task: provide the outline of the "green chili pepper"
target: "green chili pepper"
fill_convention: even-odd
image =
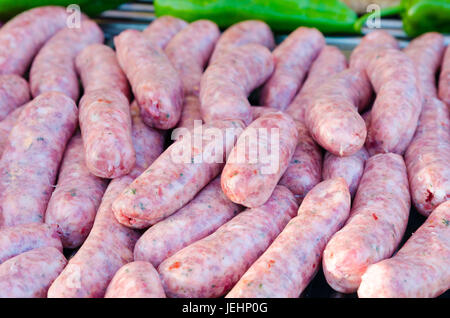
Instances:
[[[402,14],[404,30],[408,35],[413,37],[426,32],[432,31],[436,31],[444,33],[450,33],[450,0],[415,0],[417,1],[409,0],[404,0],[402,3],[406,9],[404,13]]]
[[[66,6],[72,4],[76,4],[80,6],[81,11],[90,16],[95,16],[104,11],[115,8],[122,3],[127,2],[126,0],[78,0],[80,1],[72,0],[5,0],[0,0],[0,20],[5,21],[22,12],[30,9],[36,7],[49,5]]]
[[[314,27],[327,34],[334,33],[355,33],[354,24],[357,19],[357,14],[344,4],[338,0],[285,0],[281,1],[265,0],[154,0],[155,11],[157,16],[166,15],[172,15],[183,19],[189,22],[200,19],[208,19],[213,21],[218,24],[220,28],[225,28],[239,21],[250,19],[255,19],[262,20],[269,24],[274,31],[279,32],[289,32],[300,26],[305,26]]]
[[[435,31],[443,33],[450,33],[450,0],[402,0],[401,4],[397,6],[384,8],[385,9],[380,10],[380,16],[383,17],[393,15],[400,14],[402,18],[404,31],[408,36],[413,37],[417,36],[426,32]],[[371,17],[374,13],[369,13],[359,18],[355,25],[356,31],[360,32],[367,19]]]

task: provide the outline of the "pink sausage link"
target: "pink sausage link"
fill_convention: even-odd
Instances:
[[[10,226],[38,222],[43,222],[44,214],[53,189],[59,167],[67,142],[73,134],[77,124],[78,111],[74,101],[62,93],[54,92],[42,94],[26,105],[21,112],[19,117],[9,136],[8,143],[0,161],[0,172],[3,177],[0,181],[1,196],[0,203],[0,226]]]
[[[240,206],[235,204],[226,197],[222,191],[220,183],[220,177],[217,177],[191,200],[190,202],[171,216],[149,228],[141,237],[136,244],[134,251],[134,259],[145,261],[152,263],[155,267],[159,266],[161,262],[185,247],[211,234],[218,228],[229,220],[242,210]]]
[[[125,176],[114,180],[110,183],[104,195],[91,231],[83,244],[75,255],[70,260],[68,264],[50,287],[48,293],[48,298],[95,298],[104,297],[106,289],[110,281],[116,272],[120,267],[133,260],[133,252],[134,245],[139,236],[137,232],[121,225],[116,221],[111,210],[111,205],[113,201],[117,196],[132,180],[129,176]]]
[[[313,95],[316,89],[329,78],[342,71],[347,68],[347,62],[345,57],[341,51],[337,47],[331,46],[325,46],[311,66],[305,81],[299,92],[295,97],[286,110],[287,113],[300,122],[304,122],[305,114],[305,110],[310,107]]]
[[[450,158],[450,120],[448,107],[437,99],[435,76],[441,62],[445,50],[443,37],[440,33],[429,32],[413,40],[404,51],[412,60],[417,71],[420,87],[424,97],[423,108],[419,120],[417,129],[412,141],[406,150],[405,157],[413,202],[420,213],[427,216],[442,202],[450,198],[450,169],[448,165]]]
[[[324,37],[317,29],[304,27],[300,27],[294,31],[279,45],[275,49],[272,53],[275,61],[275,68],[273,73],[264,85],[261,92],[260,103],[262,105],[284,110],[288,107],[294,97],[301,86],[311,65],[325,45],[325,41]]]
[[[174,67],[178,72],[181,78],[185,95],[199,95],[201,77],[205,66],[209,58],[220,35],[220,31],[216,24],[208,20],[199,20],[190,24],[173,37],[165,49],[165,53]]]
[[[63,247],[61,243],[60,234],[61,234],[57,225],[50,225],[39,223],[30,223],[32,224],[21,225],[10,227],[0,229],[0,264],[13,257],[33,249],[44,247],[53,247],[57,249],[61,252],[63,251]]]
[[[416,129],[420,113],[422,109],[422,98],[420,90],[420,83],[416,75],[416,69],[411,59],[404,53],[395,49],[380,49],[372,53],[372,57],[368,65],[366,70],[377,96],[372,108],[369,122],[366,147],[370,155],[389,152],[403,154],[410,142]]]
[[[437,297],[449,289],[450,285],[450,267],[448,263],[450,256],[450,201],[446,201],[440,205],[433,211],[425,222],[411,237],[397,253],[394,257],[369,266],[367,270],[362,277],[362,281],[358,291],[358,296],[362,298],[386,297],[391,298],[424,298]]]
[[[24,105],[17,108],[9,114],[1,121],[0,122],[0,158],[3,153],[4,149],[7,147],[8,143],[8,137],[10,132],[16,123],[16,122],[19,117],[22,110],[24,109],[25,105]]]
[[[403,51],[412,59],[416,69],[421,91],[423,96],[437,97],[436,79],[436,73],[441,63],[445,48],[444,38],[441,34],[434,32],[429,32],[414,39]]]
[[[262,205],[269,199],[279,180],[286,170],[296,148],[298,137],[298,131],[295,123],[291,117],[279,111],[274,111],[266,114],[253,121],[240,136],[235,146],[228,157],[227,162],[222,172],[221,181],[222,188],[226,196],[233,202],[249,207],[257,207]],[[262,152],[264,148],[266,153]]]
[[[274,68],[274,62],[270,52],[268,49],[258,44],[248,44],[226,52],[219,57],[207,68],[202,77],[200,90],[201,110],[203,119],[206,123],[216,120],[241,120],[248,125],[252,120],[251,107],[247,98],[251,91],[262,84],[271,74]]]
[[[84,145],[86,165],[90,172],[95,175],[104,178],[115,178],[128,174],[134,166],[136,158],[135,150],[133,146],[132,137],[132,126],[129,103],[126,97],[120,92],[106,88],[86,92],[80,101],[79,105],[80,115],[79,113],[80,127]]]
[[[45,223],[50,224],[57,224],[62,234],[61,237],[64,247],[69,248],[74,248],[80,246],[84,241],[88,235],[93,225],[96,213],[107,185],[106,180],[101,179],[89,173],[85,163],[83,144],[80,133],[76,133],[68,143],[62,162],[58,178],[58,183],[49,201],[45,215]]]
[[[164,149],[164,133],[156,129],[146,126],[142,119],[139,108],[136,101],[131,104],[132,128],[132,135],[133,145],[136,152],[136,162],[133,168],[128,175],[135,180],[138,176],[143,172],[160,156]]]
[[[175,35],[187,26],[189,24],[183,20],[170,16],[163,16],[158,18],[148,25],[148,27],[142,32],[151,46],[156,47],[160,49],[164,49]]]
[[[83,49],[77,56],[75,61],[77,72],[79,73],[84,89],[84,93],[100,89],[108,89],[122,92],[130,100],[130,89],[127,79],[120,66],[117,60],[116,54],[114,50],[107,46],[102,44],[92,44]]]
[[[427,216],[441,203],[450,199],[450,113],[447,105],[436,98],[429,97],[425,99],[417,130],[414,137],[405,154],[405,160],[407,167],[411,193],[414,205],[422,215]]]
[[[193,131],[192,136],[180,138],[168,148],[164,152],[155,162],[118,196],[113,205],[113,211],[118,221],[124,225],[135,228],[144,228],[156,223],[174,213],[188,202],[205,186],[220,173],[224,165],[225,157],[233,146],[236,139],[244,127],[241,121],[218,121],[207,125],[203,125],[200,131]],[[215,158],[210,158],[212,149],[223,151],[219,154],[215,153]],[[207,133],[221,133],[217,138],[212,138]]]
[[[81,22],[80,28],[65,28],[56,33],[43,47],[36,56],[32,64],[30,72],[30,86],[32,94],[35,97],[45,92],[56,91],[64,93],[75,101],[77,101],[79,96],[79,85],[74,62],[77,55],[84,47],[94,43],[102,43],[104,39],[103,33],[99,26],[94,22],[86,19]]]
[[[260,117],[265,115],[268,113],[279,111],[276,109],[271,107],[261,106],[253,106],[251,107],[252,117],[252,122],[259,118]]]
[[[48,293],[48,298],[70,297],[104,297],[108,285],[116,272],[124,265],[133,260],[133,251],[135,243],[139,237],[139,233],[118,223],[112,211],[112,203],[123,190],[160,154],[163,148],[163,137],[161,133],[145,125],[140,118],[136,105],[132,105],[133,121],[133,140],[137,155],[136,164],[130,174],[113,180],[109,185],[103,197],[95,219],[93,227],[86,240],[75,255],[71,258],[68,265],[51,286]]]
[[[244,45],[252,43],[259,44],[266,47],[271,51],[275,46],[275,42],[273,34],[269,26],[265,22],[257,20],[247,20],[235,24],[226,29],[221,36],[218,41],[210,60],[212,65],[220,55],[225,52]]]
[[[120,268],[115,275],[108,287],[104,298],[166,298],[163,287],[160,280],[159,275],[155,268],[149,263],[141,261],[136,261],[127,264]]]
[[[336,156],[328,152],[325,154],[324,158],[322,175],[324,180],[341,177],[347,182],[351,196],[353,197],[355,194],[362,176],[364,169],[365,163],[369,156],[367,150],[363,147],[351,156],[343,157]]]
[[[448,105],[450,105],[450,48],[448,47],[446,48],[444,57],[439,78],[439,85],[438,92],[439,98],[443,101]]]
[[[20,76],[13,74],[7,75],[0,75],[0,120],[4,119],[13,111],[18,107],[23,105],[30,100],[30,92],[28,82]]]
[[[52,37],[56,32],[66,26],[68,15],[64,7],[45,6],[32,9],[24,12],[18,15],[1,27],[0,32],[0,74],[11,74],[24,75],[33,58],[48,39]]]
[[[363,71],[349,69],[337,74],[328,80],[315,92],[312,103],[305,111],[305,123],[315,141],[328,151],[339,156],[346,156],[351,155],[361,149],[364,144],[367,134],[365,122],[358,113],[358,109],[363,108],[369,103],[372,93],[371,85],[367,77]]]
[[[357,290],[361,281],[361,277],[368,266],[391,256],[397,248],[401,241],[407,225],[410,207],[410,197],[405,164],[401,156],[391,153],[375,155],[367,160],[365,170],[352,205],[350,217],[345,226],[331,238],[325,249],[323,256],[323,268],[326,280],[332,288],[340,292],[351,293]]]
[[[247,271],[226,297],[231,298],[293,298],[299,296],[316,274],[320,267],[320,262],[325,245],[333,234],[340,229],[349,215],[351,198],[345,181],[341,177],[321,182],[307,194],[298,211],[298,215],[292,219],[264,253]]]
[[[144,121],[149,126],[161,129],[167,129],[172,128],[176,125],[180,118],[183,99],[183,89],[181,79],[162,49],[152,46],[142,33],[136,30],[130,30],[124,31],[114,38],[114,43],[116,47],[116,52],[119,63],[127,76],[132,88],[135,97],[141,109],[141,114]]]
[[[215,232],[209,236],[188,246],[164,261],[158,268],[166,293],[170,297],[220,297],[230,290],[250,266],[268,247],[289,221],[296,213],[298,207],[292,194],[288,189],[282,186],[277,186],[269,200],[261,207],[246,210],[223,225]]]
[[[387,31],[381,30],[375,30],[364,36],[359,44],[352,52],[350,59],[350,67],[358,69],[365,69],[369,63],[371,59],[371,55],[375,50],[380,49],[385,49],[389,48],[393,49],[397,49],[399,48],[397,40],[391,35]]]
[[[0,265],[0,298],[46,298],[48,289],[51,284],[63,269],[67,263],[63,254],[57,249],[53,247],[42,247],[23,253],[8,260]]]
[[[194,128],[195,122],[196,121],[202,125],[201,108],[200,101],[198,97],[194,95],[188,95],[190,96],[185,96],[183,104],[183,108],[180,119],[178,123],[177,128],[185,128],[190,130]]]
[[[310,135],[307,128],[300,122],[296,121],[298,132],[298,139],[296,148],[287,169],[280,180],[279,184],[287,187],[295,196],[299,204],[300,204],[307,193],[322,180],[322,150],[315,142]]]
[[[112,178],[122,176],[130,172],[135,163],[135,152],[131,138],[132,131],[130,109],[128,101],[130,97],[129,86],[125,75],[119,65],[114,51],[105,45],[94,44],[87,47],[77,56],[76,65],[84,87],[84,95],[79,104],[80,112],[80,124],[86,155],[86,164],[91,173],[104,178]]]

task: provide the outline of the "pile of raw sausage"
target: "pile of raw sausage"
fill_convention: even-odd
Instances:
[[[348,60],[336,47],[326,45],[324,36],[315,29],[300,26],[276,47],[271,29],[263,21],[242,21],[221,33],[216,24],[205,19],[189,23],[170,16],[159,17],[143,31],[125,30],[114,38],[115,50],[103,44],[104,36],[98,25],[83,14],[77,26],[67,24],[68,15],[63,7],[39,7],[18,15],[0,29],[0,297],[229,297],[299,297],[319,270],[333,289],[343,293],[358,293],[358,297],[436,297],[450,289],[450,50],[439,33],[427,33],[413,40],[401,51],[395,38],[377,29],[363,38]],[[401,246],[412,207],[427,218],[421,227]],[[249,102],[250,93],[258,101],[256,106]]]

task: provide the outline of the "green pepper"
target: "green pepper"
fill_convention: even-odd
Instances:
[[[281,1],[267,0],[154,0],[155,11],[157,16],[166,15],[172,15],[183,19],[189,22],[200,19],[208,19],[213,21],[218,24],[220,28],[225,28],[239,21],[250,19],[255,19],[262,20],[269,24],[274,31],[279,32],[289,32],[300,26],[305,26],[314,27],[327,34],[334,33],[355,33],[354,24],[357,19],[357,14],[344,4],[338,0],[285,0]]]
[[[402,0],[400,5],[386,8],[380,10],[380,17],[400,14],[403,22],[403,28],[406,34],[411,37],[417,36],[426,32],[435,31],[443,33],[450,33],[450,0]],[[371,17],[374,13],[368,13],[356,21],[355,27],[356,31],[360,32],[367,19]]]
[[[437,31],[443,33],[450,33],[450,0],[426,0],[428,1],[420,0],[406,0],[402,1],[405,10],[402,14],[403,26],[406,33],[412,37],[430,31]]]
[[[63,6],[67,6],[71,4],[76,4],[80,6],[81,11],[91,16],[95,16],[103,11],[115,8],[120,4],[128,1],[123,0],[83,0],[79,1],[69,0],[0,0],[0,20],[5,21],[22,12],[30,9],[35,7],[51,5]]]

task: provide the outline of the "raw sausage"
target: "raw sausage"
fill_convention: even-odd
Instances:
[[[255,260],[262,254],[290,220],[297,212],[297,205],[293,194],[286,188],[282,186],[277,186],[269,200],[261,207],[246,210],[223,225],[215,232],[209,236],[183,249],[164,261],[158,268],[166,294],[170,297],[220,297],[230,290]]]
[[[450,120],[448,107],[438,99],[435,84],[435,74],[439,67],[444,49],[443,36],[437,33],[427,33],[413,40],[404,51],[413,61],[415,67],[418,71],[419,82],[424,99],[423,106],[417,129],[412,141],[406,151],[405,156],[412,198],[417,210],[426,217],[441,203],[450,198],[450,169],[449,165],[450,159]]]
[[[41,49],[33,61],[30,71],[30,86],[32,94],[35,97],[45,92],[56,91],[64,93],[75,101],[79,99],[79,84],[75,68],[75,59],[78,53],[85,47],[90,44],[97,43],[102,43],[104,39],[102,30],[94,21],[86,20],[82,20],[79,28],[65,28],[56,33]]]
[[[356,46],[352,53],[350,57],[350,67],[358,69],[365,69],[372,58],[372,53],[379,49],[397,49],[399,48],[397,40],[391,35],[387,31],[381,30],[374,30],[362,38],[362,39],[358,46]]]
[[[149,228],[141,237],[136,244],[134,251],[134,259],[150,262],[156,267],[164,260],[183,248],[211,234],[218,228],[229,220],[242,210],[240,206],[230,201],[223,193],[220,184],[220,176],[209,184],[200,192],[186,205],[171,216]]]
[[[119,63],[124,71],[131,85],[135,97],[141,109],[141,115],[145,123],[150,126],[161,129],[166,129],[173,128],[179,121],[183,99],[183,89],[181,80],[176,71],[163,51],[149,42],[142,33],[136,30],[125,30],[113,39],[116,47],[116,52]]]
[[[116,221],[111,209],[111,204],[117,196],[133,179],[128,176],[124,176],[113,180],[109,185],[104,195],[91,231],[83,244],[78,251],[70,260],[68,264],[51,286],[48,292],[48,298],[95,298],[104,297],[106,289],[110,281],[116,272],[120,267],[133,260],[133,252],[134,245],[139,236],[139,234],[133,230],[123,226]]]
[[[368,266],[391,256],[400,243],[407,225],[410,207],[410,197],[406,169],[403,159],[400,155],[390,153],[374,155],[367,160],[365,170],[353,202],[350,217],[345,226],[331,238],[325,249],[323,257],[323,268],[326,280],[334,290],[345,293],[351,293],[356,291],[361,281],[361,277]]]
[[[247,98],[251,91],[266,81],[273,71],[274,67],[274,62],[270,52],[267,48],[258,44],[248,44],[229,51],[218,58],[207,68],[202,77],[200,90],[201,110],[203,120],[208,123],[214,120],[242,120],[247,126],[252,120],[251,107]]]
[[[61,233],[57,225],[50,225],[39,223],[33,223],[31,224],[21,225],[10,227],[0,229],[0,264],[13,257],[28,251],[31,250],[42,247],[53,247],[62,252],[63,248],[60,238]]]
[[[441,63],[445,48],[444,37],[439,33],[433,32],[429,32],[414,39],[404,50],[404,51],[412,60],[416,69],[421,92],[422,92],[423,97],[428,96],[437,98],[436,80],[436,73]]]
[[[420,84],[416,74],[416,70],[411,59],[404,53],[395,49],[380,49],[373,52],[373,56],[368,63],[366,70],[377,96],[373,105],[369,122],[367,136],[366,147],[370,155],[389,152],[403,154],[410,142],[416,129],[420,113],[422,109],[422,98],[420,90]]]
[[[361,149],[364,144],[367,132],[365,122],[358,113],[358,109],[363,108],[369,103],[372,93],[370,82],[363,71],[349,69],[337,74],[319,87],[314,96],[310,106],[305,111],[305,123],[315,141],[328,151],[338,156],[349,156]]]
[[[132,128],[132,137],[134,149],[136,150],[136,162],[132,170],[128,175],[132,178],[135,179],[155,161],[161,154],[164,148],[164,133],[158,130],[150,128],[144,124],[136,100],[131,104]]]
[[[308,72],[308,75],[298,95],[304,94],[312,92],[318,88],[327,78],[332,76],[341,72],[347,68],[347,61],[345,56],[340,49],[334,46],[329,46],[327,45],[321,50],[319,55],[314,61],[311,66]],[[290,104],[290,106],[294,104],[295,100]]]
[[[21,112],[24,108],[27,105],[24,105],[17,108],[9,114],[1,121],[0,122],[0,159],[2,154],[8,143],[8,137],[10,132],[16,123],[16,122],[19,117]]]
[[[298,139],[296,148],[287,169],[280,180],[279,184],[287,187],[295,196],[299,204],[310,190],[322,180],[322,150],[314,141],[310,135],[307,128],[299,121],[296,121],[298,132]]]
[[[198,97],[194,95],[188,95],[190,96],[185,96],[183,104],[183,108],[180,119],[178,123],[177,128],[185,128],[190,130],[194,128],[196,121],[198,125],[202,125],[202,120],[200,107],[200,101]]]
[[[201,77],[205,66],[209,58],[220,35],[220,31],[216,24],[208,20],[199,20],[190,24],[173,37],[165,49],[165,53],[172,64],[179,74],[181,78],[185,95],[199,95]]]
[[[275,62],[275,68],[273,73],[264,85],[261,92],[260,101],[260,105],[276,108],[281,110],[285,110],[291,102],[294,97],[301,86],[312,63],[325,45],[325,38],[317,29],[304,27],[300,27],[294,31],[279,45],[275,49],[272,54]]]
[[[123,191],[113,204],[113,211],[118,221],[124,225],[135,228],[144,228],[156,223],[174,213],[188,202],[205,186],[220,173],[224,165],[224,161],[226,157],[243,128],[243,123],[239,121],[219,121],[203,125],[200,130],[193,131],[192,136],[180,138],[168,148],[164,152],[157,160],[128,187]]]
[[[20,76],[13,74],[7,75],[0,75],[0,121],[6,118],[8,114],[18,107],[23,105],[30,100],[30,92],[28,82]]]
[[[28,223],[43,222],[44,214],[48,204],[61,160],[67,143],[76,128],[78,111],[74,101],[62,93],[56,92],[43,93],[25,106],[9,136],[9,140],[0,162],[0,171],[2,178],[0,182],[0,226],[11,226]]]
[[[443,101],[448,105],[450,105],[450,49],[448,46],[447,48],[444,57],[443,61],[439,78],[439,88],[438,90],[439,98]]]
[[[300,122],[304,122],[305,113],[305,109],[309,108],[311,103],[312,97],[316,89],[327,79],[344,70],[347,66],[347,61],[341,50],[334,46],[325,46],[311,66],[306,79],[298,94],[295,97],[286,110],[287,113]]]
[[[273,34],[269,26],[265,22],[257,20],[247,20],[235,24],[226,29],[221,36],[218,41],[210,60],[211,65],[223,52],[251,43],[259,44],[264,46],[271,50],[275,47],[275,42]]]
[[[267,114],[268,113],[273,112],[277,112],[278,110],[274,108],[270,107],[262,106],[253,106],[251,107],[252,117],[252,122],[259,118],[260,117]]]
[[[118,177],[129,173],[135,163],[135,152],[131,138],[131,118],[128,100],[130,96],[129,86],[125,75],[119,65],[114,51],[105,45],[94,44],[85,48],[76,58],[77,69],[81,76],[85,94],[79,104],[80,112],[80,125],[86,156],[86,164],[91,173],[101,177],[110,178]]]
[[[446,201],[436,208],[421,227],[414,233],[394,257],[369,266],[362,278],[361,284],[358,290],[358,296],[364,298],[369,297],[408,298],[415,298],[436,297],[448,290],[450,286],[450,268],[448,260],[450,259],[450,201]]]
[[[232,150],[225,166],[222,172],[221,181],[222,188],[226,196],[233,202],[249,207],[257,207],[263,205],[270,197],[280,178],[286,170],[295,150],[298,139],[298,131],[295,123],[291,117],[279,111],[276,111],[266,114],[253,121],[243,132],[240,136],[235,146]]]
[[[44,247],[32,250],[19,255],[12,258],[0,265],[0,298],[45,298],[49,287],[58,275],[63,269],[67,262],[63,254],[57,249],[53,247]]]
[[[166,298],[158,273],[154,267],[149,263],[141,261],[136,261],[127,264],[120,268],[114,276],[106,291],[105,298]]]
[[[85,94],[90,91],[94,91],[100,89],[109,89],[113,91],[120,91],[130,100],[130,88],[126,77],[119,65],[114,50],[107,46],[102,44],[92,44],[83,49],[77,56],[75,61],[76,69],[80,76],[83,86]]]
[[[427,97],[424,102],[417,130],[414,137],[405,154],[405,160],[407,167],[412,199],[417,211],[427,217],[440,203],[450,199],[450,113],[447,105],[436,98],[431,97]]]
[[[58,177],[58,182],[48,204],[45,216],[45,223],[50,224],[57,224],[62,234],[61,239],[65,248],[74,248],[79,246],[84,242],[92,227],[96,213],[107,185],[106,181],[89,173],[85,163],[83,145],[80,133],[76,133],[69,142],[63,157]]]
[[[334,178],[338,177],[342,177],[346,181],[349,188],[350,193],[352,197],[355,195],[357,189],[364,170],[365,163],[369,156],[366,149],[363,147],[351,156],[343,157],[336,156],[328,152],[324,155],[323,170],[323,179],[325,180]]]
[[[22,13],[13,18],[0,29],[0,74],[12,74],[23,75],[27,69],[33,58],[45,42],[55,34],[59,30],[66,26],[66,21],[68,17],[65,8],[53,6],[45,6],[32,9]]]
[[[112,203],[117,197],[132,181],[138,175],[160,154],[163,148],[163,138],[162,133],[148,127],[142,122],[136,105],[132,105],[133,123],[133,140],[137,155],[136,165],[129,175],[112,180],[103,197],[95,219],[93,227],[86,240],[75,255],[71,258],[68,265],[51,286],[47,296],[51,298],[58,297],[103,297],[110,281],[119,268],[133,260],[133,251],[134,245],[139,236],[137,232],[121,225],[116,221],[111,208]]]
[[[321,181],[322,175],[322,152],[320,148],[311,137],[308,130],[304,124],[305,118],[305,110],[310,107],[316,89],[328,78],[344,70],[347,66],[346,58],[338,48],[333,46],[325,46],[311,66],[306,79],[300,91],[289,106],[285,111],[295,119],[299,132],[299,137],[296,149],[289,165],[285,173],[281,179],[280,184],[284,185],[290,189],[296,197],[299,203],[303,200],[304,196],[317,184]]]
[[[135,150],[133,146],[130,107],[128,100],[120,91],[115,91],[110,88],[106,88],[86,92],[80,101],[79,108],[80,127],[84,145],[86,165],[90,172],[95,175],[104,178],[115,178],[128,174],[134,166],[136,158]]]
[[[176,18],[172,16],[161,16],[148,25],[142,32],[147,40],[152,46],[160,49],[164,49],[175,35],[187,26],[188,26],[188,23],[181,19]]]
[[[340,229],[349,215],[351,199],[346,182],[341,178],[326,180],[317,185],[307,194],[298,211],[298,216],[294,217],[264,253],[247,271],[226,297],[231,298],[274,298],[298,297],[313,278],[320,267],[320,262],[326,243],[335,232]]]

